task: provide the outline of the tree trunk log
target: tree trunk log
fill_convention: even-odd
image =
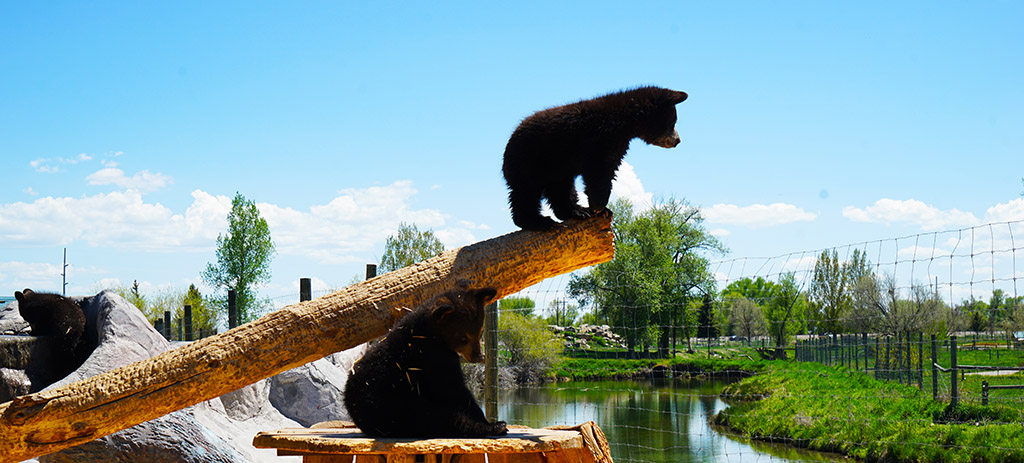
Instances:
[[[550,277],[611,260],[614,254],[613,234],[608,216],[570,223],[547,232],[519,231],[443,253],[423,262],[359,283],[327,296],[285,307],[257,320],[145,360],[55,389],[24,396],[0,405],[0,462],[15,462],[78,445],[238,389],[259,380],[384,335],[402,313],[401,307],[412,307],[467,280],[474,287],[495,286],[499,297],[514,293]]]

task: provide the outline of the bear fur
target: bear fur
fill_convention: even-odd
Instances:
[[[84,338],[86,323],[85,315],[79,304],[58,294],[38,292],[27,288],[14,293],[21,317],[30,325],[32,336],[49,336],[57,339],[54,361],[51,365],[31,366],[27,373],[33,378],[33,389],[38,389],[69,374],[81,365],[91,350],[83,347],[87,343]]]
[[[366,435],[378,437],[432,438],[436,437],[471,438],[505,434],[507,430],[505,422],[489,423],[465,382],[459,360],[460,355],[470,362],[483,362],[480,341],[484,316],[484,304],[497,294],[493,287],[476,290],[458,290],[445,293],[421,305],[398,321],[385,338],[373,345],[354,366],[346,384],[344,402],[353,421]]]
[[[649,144],[667,148],[675,147],[681,141],[674,127],[677,119],[675,105],[687,99],[687,93],[651,86],[618,92],[540,111],[524,119],[511,136],[506,146],[502,170],[509,190],[509,200],[514,223],[521,228],[531,230],[548,230],[557,222],[540,214],[540,200],[545,197],[557,218],[563,220],[587,218],[604,211],[609,199],[613,180],[632,139],[639,138]],[[579,205],[575,181],[580,175],[583,179],[590,207],[584,208]]]

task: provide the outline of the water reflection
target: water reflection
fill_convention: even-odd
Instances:
[[[676,379],[646,381],[611,381],[562,383],[528,387],[503,392],[499,402],[499,417],[511,423],[535,427],[580,423],[591,420],[599,424],[607,436],[616,462],[756,462],[841,461],[842,457],[783,446],[737,439],[721,433],[708,425],[710,417],[727,406],[718,396],[725,382]]]

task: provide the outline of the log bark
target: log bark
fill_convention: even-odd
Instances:
[[[435,258],[353,285],[328,296],[291,305],[249,323],[140,362],[128,365],[66,386],[21,397],[0,405],[0,462],[16,462],[81,444],[166,414],[214,398],[257,381],[383,335],[403,312],[400,308],[411,307],[464,281],[475,287],[494,286],[501,298],[550,277],[611,260],[614,252],[610,217],[599,217],[570,223],[547,232],[519,231],[443,253]]]

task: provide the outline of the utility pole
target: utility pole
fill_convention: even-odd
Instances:
[[[67,269],[68,266],[66,257],[67,251],[66,253],[66,246],[63,250],[63,254],[62,277],[62,295],[66,295],[66,287],[67,283],[66,279]]]

